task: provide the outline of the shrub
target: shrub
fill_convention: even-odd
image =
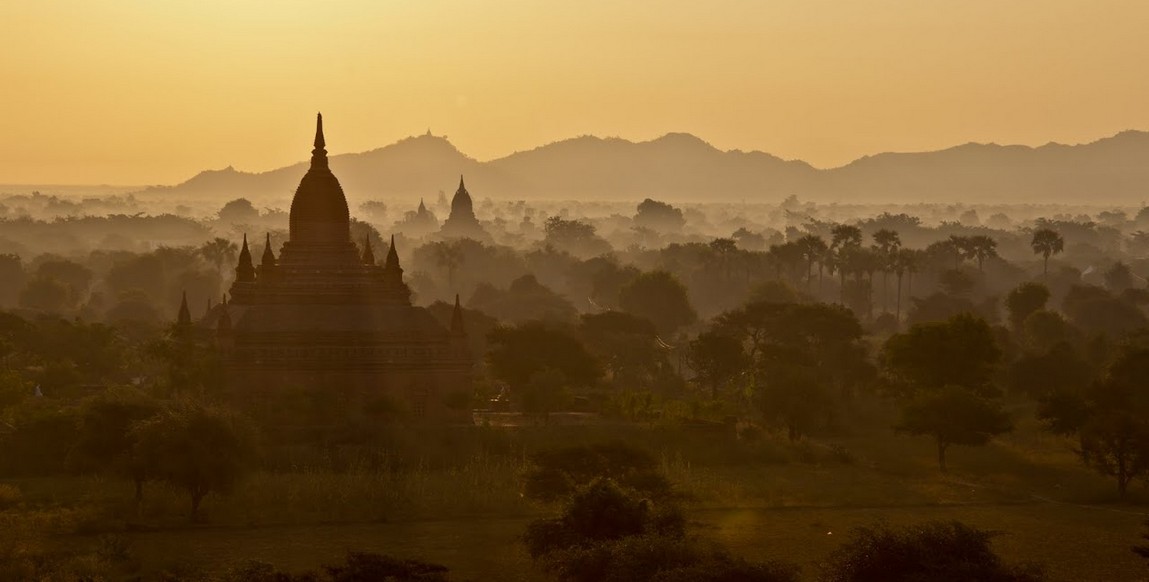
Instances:
[[[538,520],[529,524],[524,540],[531,556],[536,558],[553,551],[631,536],[655,534],[673,537],[682,537],[685,527],[685,518],[677,507],[670,504],[654,508],[649,500],[641,499],[629,494],[609,479],[598,479],[576,493],[567,504],[561,518]]]
[[[524,493],[528,498],[545,502],[553,502],[571,495],[576,490],[589,484],[596,479],[609,478],[622,487],[655,499],[664,499],[671,494],[671,486],[669,480],[659,472],[655,460],[646,452],[618,442],[612,443],[560,448],[539,452],[532,457],[532,466],[525,475]]]
[[[547,556],[542,566],[560,580],[574,582],[792,582],[797,580],[797,567],[780,563],[754,563],[731,556],[719,549],[687,538],[653,535],[649,536],[635,536],[562,550]]]
[[[955,522],[931,522],[900,530],[894,530],[884,525],[860,528],[854,531],[851,540],[834,552],[823,566],[822,581],[827,582],[912,582],[929,580],[935,582],[1037,582],[1045,579],[1043,573],[1033,566],[1021,567],[1007,565],[991,550],[990,541],[994,534]]]

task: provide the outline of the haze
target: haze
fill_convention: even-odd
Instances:
[[[760,150],[830,168],[874,152],[931,150],[971,141],[1038,145],[1051,140],[1072,144],[1149,126],[1149,79],[1137,73],[1149,55],[1149,4],[1123,1],[918,1],[834,2],[819,1],[593,2],[282,2],[26,2],[0,6],[5,114],[0,121],[0,183],[107,184],[174,184],[205,168],[271,169],[297,161],[316,109],[342,121],[334,153],[369,150],[430,129],[482,161],[581,134],[647,139],[672,131],[692,132],[723,149]]]

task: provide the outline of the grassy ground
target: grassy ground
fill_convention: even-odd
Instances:
[[[699,535],[716,539],[747,558],[782,559],[801,564],[808,579],[816,575],[817,565],[856,527],[882,521],[899,526],[935,519],[954,520],[1001,533],[993,543],[1008,560],[1042,562],[1054,580],[1149,580],[1149,566],[1130,552],[1149,509],[1143,487],[1129,501],[1117,503],[1112,482],[1081,467],[1072,453],[1072,443],[1042,433],[1023,419],[1016,432],[986,447],[951,449],[949,474],[938,473],[932,443],[878,429],[814,441],[795,447],[774,440],[748,452],[722,451],[711,458],[689,451],[652,447],[677,487],[691,497],[689,512]],[[142,514],[130,520],[145,525],[124,534],[144,575],[187,564],[193,569],[219,570],[248,558],[300,571],[340,560],[347,550],[371,551],[444,563],[463,580],[538,580],[517,540],[529,520],[546,512],[518,496],[517,478],[523,466],[523,456],[501,454],[433,467],[407,467],[402,470],[293,471],[255,474],[230,497],[210,497],[205,508],[210,524],[190,527],[183,516],[186,501],[176,492],[153,486]],[[75,510],[69,534],[55,538],[54,544],[84,551],[100,543],[98,532],[127,529],[131,486],[110,479],[59,479],[20,482],[24,506],[48,512],[57,507],[94,507],[99,511]]]
[[[1043,562],[1054,581],[1149,580],[1149,568],[1127,549],[1139,530],[1141,516],[1111,511],[1044,503],[1018,505],[983,505],[862,508],[799,508],[696,511],[694,517],[698,534],[721,541],[737,554],[754,559],[784,559],[801,564],[808,580],[816,576],[817,566],[845,537],[851,528],[881,520],[894,525],[906,525],[934,519],[957,519],[978,527],[1003,532],[993,544],[1010,561]],[[261,560],[295,570],[314,568],[321,563],[339,561],[347,550],[362,550],[423,559],[448,565],[460,579],[521,581],[540,580],[516,540],[527,524],[528,518],[473,519],[382,524],[347,524],[245,528],[199,528],[131,534],[133,552],[140,557],[143,573],[149,574],[184,563],[211,571],[247,559]],[[93,538],[72,538],[71,543],[93,544]]]

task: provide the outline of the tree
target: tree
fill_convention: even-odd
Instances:
[[[1031,241],[1031,246],[1035,254],[1039,254],[1043,256],[1043,276],[1048,278],[1048,263],[1050,256],[1061,253],[1064,248],[1064,241],[1061,235],[1057,232],[1048,228],[1040,228],[1034,231]]]
[[[1040,283],[1026,282],[1011,290],[1006,297],[1006,305],[1011,325],[1015,331],[1020,331],[1026,319],[1033,313],[1044,309],[1050,297],[1049,289]]]
[[[251,428],[236,416],[223,410],[191,402],[180,402],[135,425],[132,433],[135,443],[133,454],[138,457],[149,475],[187,492],[190,498],[190,516],[193,521],[198,520],[200,507],[204,498],[211,493],[228,493],[246,473],[255,457],[255,437]]]
[[[579,335],[588,349],[605,367],[611,381],[620,386],[654,386],[660,378],[671,372],[666,350],[658,344],[655,327],[650,321],[624,312],[606,311],[601,313],[581,315],[579,329]]]
[[[623,311],[650,320],[661,334],[672,334],[681,327],[696,321],[697,315],[690,303],[685,286],[671,273],[659,270],[643,273],[620,289],[619,304]]]
[[[1132,272],[1128,265],[1121,261],[1118,261],[1109,269],[1104,274],[1105,285],[1111,292],[1120,292],[1135,287],[1136,283]]]
[[[207,260],[215,266],[218,273],[223,277],[224,266],[235,263],[238,251],[238,246],[234,242],[227,239],[217,237],[201,245],[199,250],[200,254]]]
[[[669,204],[647,198],[637,206],[637,213],[634,218],[634,223],[639,226],[661,232],[676,232],[682,229],[686,222],[680,209],[674,207]]]
[[[225,222],[236,224],[248,224],[254,221],[258,218],[259,214],[250,201],[245,198],[239,198],[228,202],[222,207],[218,214],[220,219]]]
[[[952,445],[977,446],[986,444],[995,436],[1009,431],[1013,428],[1009,418],[997,403],[966,388],[957,386],[949,386],[938,390],[922,392],[911,398],[902,408],[901,419],[894,429],[913,435],[926,435],[934,437],[937,447],[938,464],[941,471],[946,471],[946,451]]]
[[[882,306],[883,312],[888,312],[888,289],[887,285],[889,273],[895,270],[897,259],[901,246],[900,236],[896,231],[888,229],[880,229],[873,234],[876,249],[881,260],[881,270],[883,275],[882,288]],[[899,293],[900,291],[900,277],[899,279]]]
[[[824,565],[821,580],[825,582],[916,582],[923,581],[946,582],[1039,582],[1046,579],[1040,569],[1032,565],[1016,566],[1005,564],[989,545],[994,534],[954,522],[930,522],[897,530],[885,525],[855,529],[846,543],[835,550]]]
[[[20,303],[22,307],[52,312],[61,312],[72,306],[72,294],[67,285],[54,277],[43,275],[37,275],[28,281],[20,295]]]
[[[806,287],[809,291],[814,262],[819,264],[819,280],[821,285],[822,270],[824,266],[825,256],[829,248],[826,242],[822,237],[812,234],[807,234],[798,239],[796,242],[797,247],[801,250],[801,254],[806,262]],[[819,295],[821,290],[819,287]]]
[[[598,363],[577,338],[567,331],[538,322],[529,322],[516,327],[496,327],[488,336],[490,347],[487,357],[493,378],[507,383],[513,392],[526,397],[525,405],[533,411],[547,415],[561,396],[560,391],[570,387],[587,386],[597,381],[601,373]]]
[[[852,254],[862,245],[862,234],[860,228],[852,225],[838,224],[831,228],[832,239],[829,249],[833,256],[834,267],[838,270],[840,281],[840,302],[845,304],[845,279],[852,263]]]
[[[1079,429],[1082,446],[1081,455],[1084,462],[1103,475],[1115,478],[1119,494],[1124,498],[1130,481],[1149,475],[1149,387],[1144,380],[1149,377],[1149,348],[1131,345],[1124,347],[1102,380],[1094,384],[1084,397],[1088,417]]]
[[[15,305],[27,277],[20,256],[13,254],[0,254],[0,307],[7,308]]]
[[[967,257],[976,261],[979,271],[983,271],[983,261],[988,258],[992,258],[998,256],[996,250],[997,242],[989,236],[983,235],[976,235],[967,238],[963,251]]]
[[[138,508],[143,499],[143,485],[149,477],[148,468],[139,455],[134,429],[135,425],[154,416],[160,409],[159,404],[142,393],[128,389],[104,392],[90,399],[82,405],[79,416],[77,441],[68,459],[79,470],[96,472],[108,470],[131,479],[135,487],[135,500]]]
[[[881,363],[887,379],[898,394],[911,394],[925,390],[935,390],[954,385],[966,388],[983,395],[995,394],[992,382],[995,370],[1002,356],[991,328],[984,320],[967,314],[956,316],[945,322],[934,322],[914,325],[906,332],[892,336],[882,348]]]
[[[699,382],[710,389],[712,399],[717,399],[720,390],[734,378],[745,370],[748,363],[743,352],[741,339],[720,329],[711,329],[701,333],[688,344],[686,355],[688,365],[693,369]]]
[[[908,332],[892,336],[883,347],[881,361],[887,382],[902,402],[901,420],[895,429],[914,435],[929,435],[936,439],[939,469],[946,471],[945,453],[950,445],[983,445],[993,436],[1011,430],[1011,422],[992,398],[1000,393],[993,384],[994,374],[1001,355],[992,330],[985,321],[969,315],[959,315],[948,321],[914,325]]]

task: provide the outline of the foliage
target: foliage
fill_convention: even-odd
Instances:
[[[513,327],[497,327],[490,332],[488,339],[491,347],[487,358],[494,378],[507,382],[513,388],[523,387],[530,381],[533,375],[546,369],[552,369],[562,373],[568,383],[575,386],[590,385],[602,375],[596,361],[577,338],[565,329],[536,322],[531,322]]]
[[[1011,290],[1006,298],[1006,305],[1012,327],[1016,330],[1020,329],[1025,321],[1031,314],[1044,309],[1050,297],[1049,289],[1040,283],[1026,282]]]
[[[255,456],[255,436],[251,428],[242,420],[228,411],[190,402],[178,402],[136,425],[132,432],[135,443],[134,455],[143,463],[148,475],[186,491],[191,499],[190,515],[193,521],[198,519],[201,502],[209,493],[228,493],[250,468]]]
[[[663,334],[671,334],[680,328],[694,322],[698,317],[690,303],[686,289],[678,279],[665,270],[643,273],[621,288],[619,294],[619,304],[623,311],[646,319],[654,323],[659,332]]]
[[[599,479],[610,479],[621,487],[656,500],[667,498],[671,492],[670,482],[660,473],[653,457],[647,452],[619,442],[592,445],[567,447],[540,451],[531,457],[531,464],[524,476],[524,493],[527,498],[550,503],[560,500]]]
[[[531,522],[524,537],[524,541],[531,556],[536,559],[553,552],[631,536],[652,535],[679,537],[684,535],[685,519],[680,510],[672,504],[653,504],[648,500],[633,496],[611,480],[599,478],[580,489],[568,499],[560,518],[542,519]]]
[[[645,535],[634,536],[556,551],[543,559],[544,569],[554,574],[557,579],[566,582],[795,582],[799,579],[797,566],[779,562],[757,563],[734,557],[722,549],[693,540],[672,536]]]
[[[1019,567],[1005,564],[989,545],[994,534],[955,522],[930,522],[897,531],[883,525],[855,529],[849,542],[837,549],[823,566],[821,579],[825,582],[963,582],[1037,582],[1046,579],[1041,571],[1031,566]]]
[[[909,400],[902,408],[900,423],[894,428],[912,435],[930,435],[936,440],[939,468],[946,471],[946,451],[950,445],[976,446],[985,444],[995,436],[1012,430],[1012,424],[1008,416],[997,403],[963,387],[952,386],[922,393]]]
[[[892,336],[885,344],[881,352],[881,364],[887,379],[898,394],[910,394],[922,390],[933,390],[952,385],[960,386],[983,395],[994,394],[992,383],[996,367],[1002,356],[990,327],[984,320],[968,315],[958,315],[945,322],[915,324],[909,331]]]

